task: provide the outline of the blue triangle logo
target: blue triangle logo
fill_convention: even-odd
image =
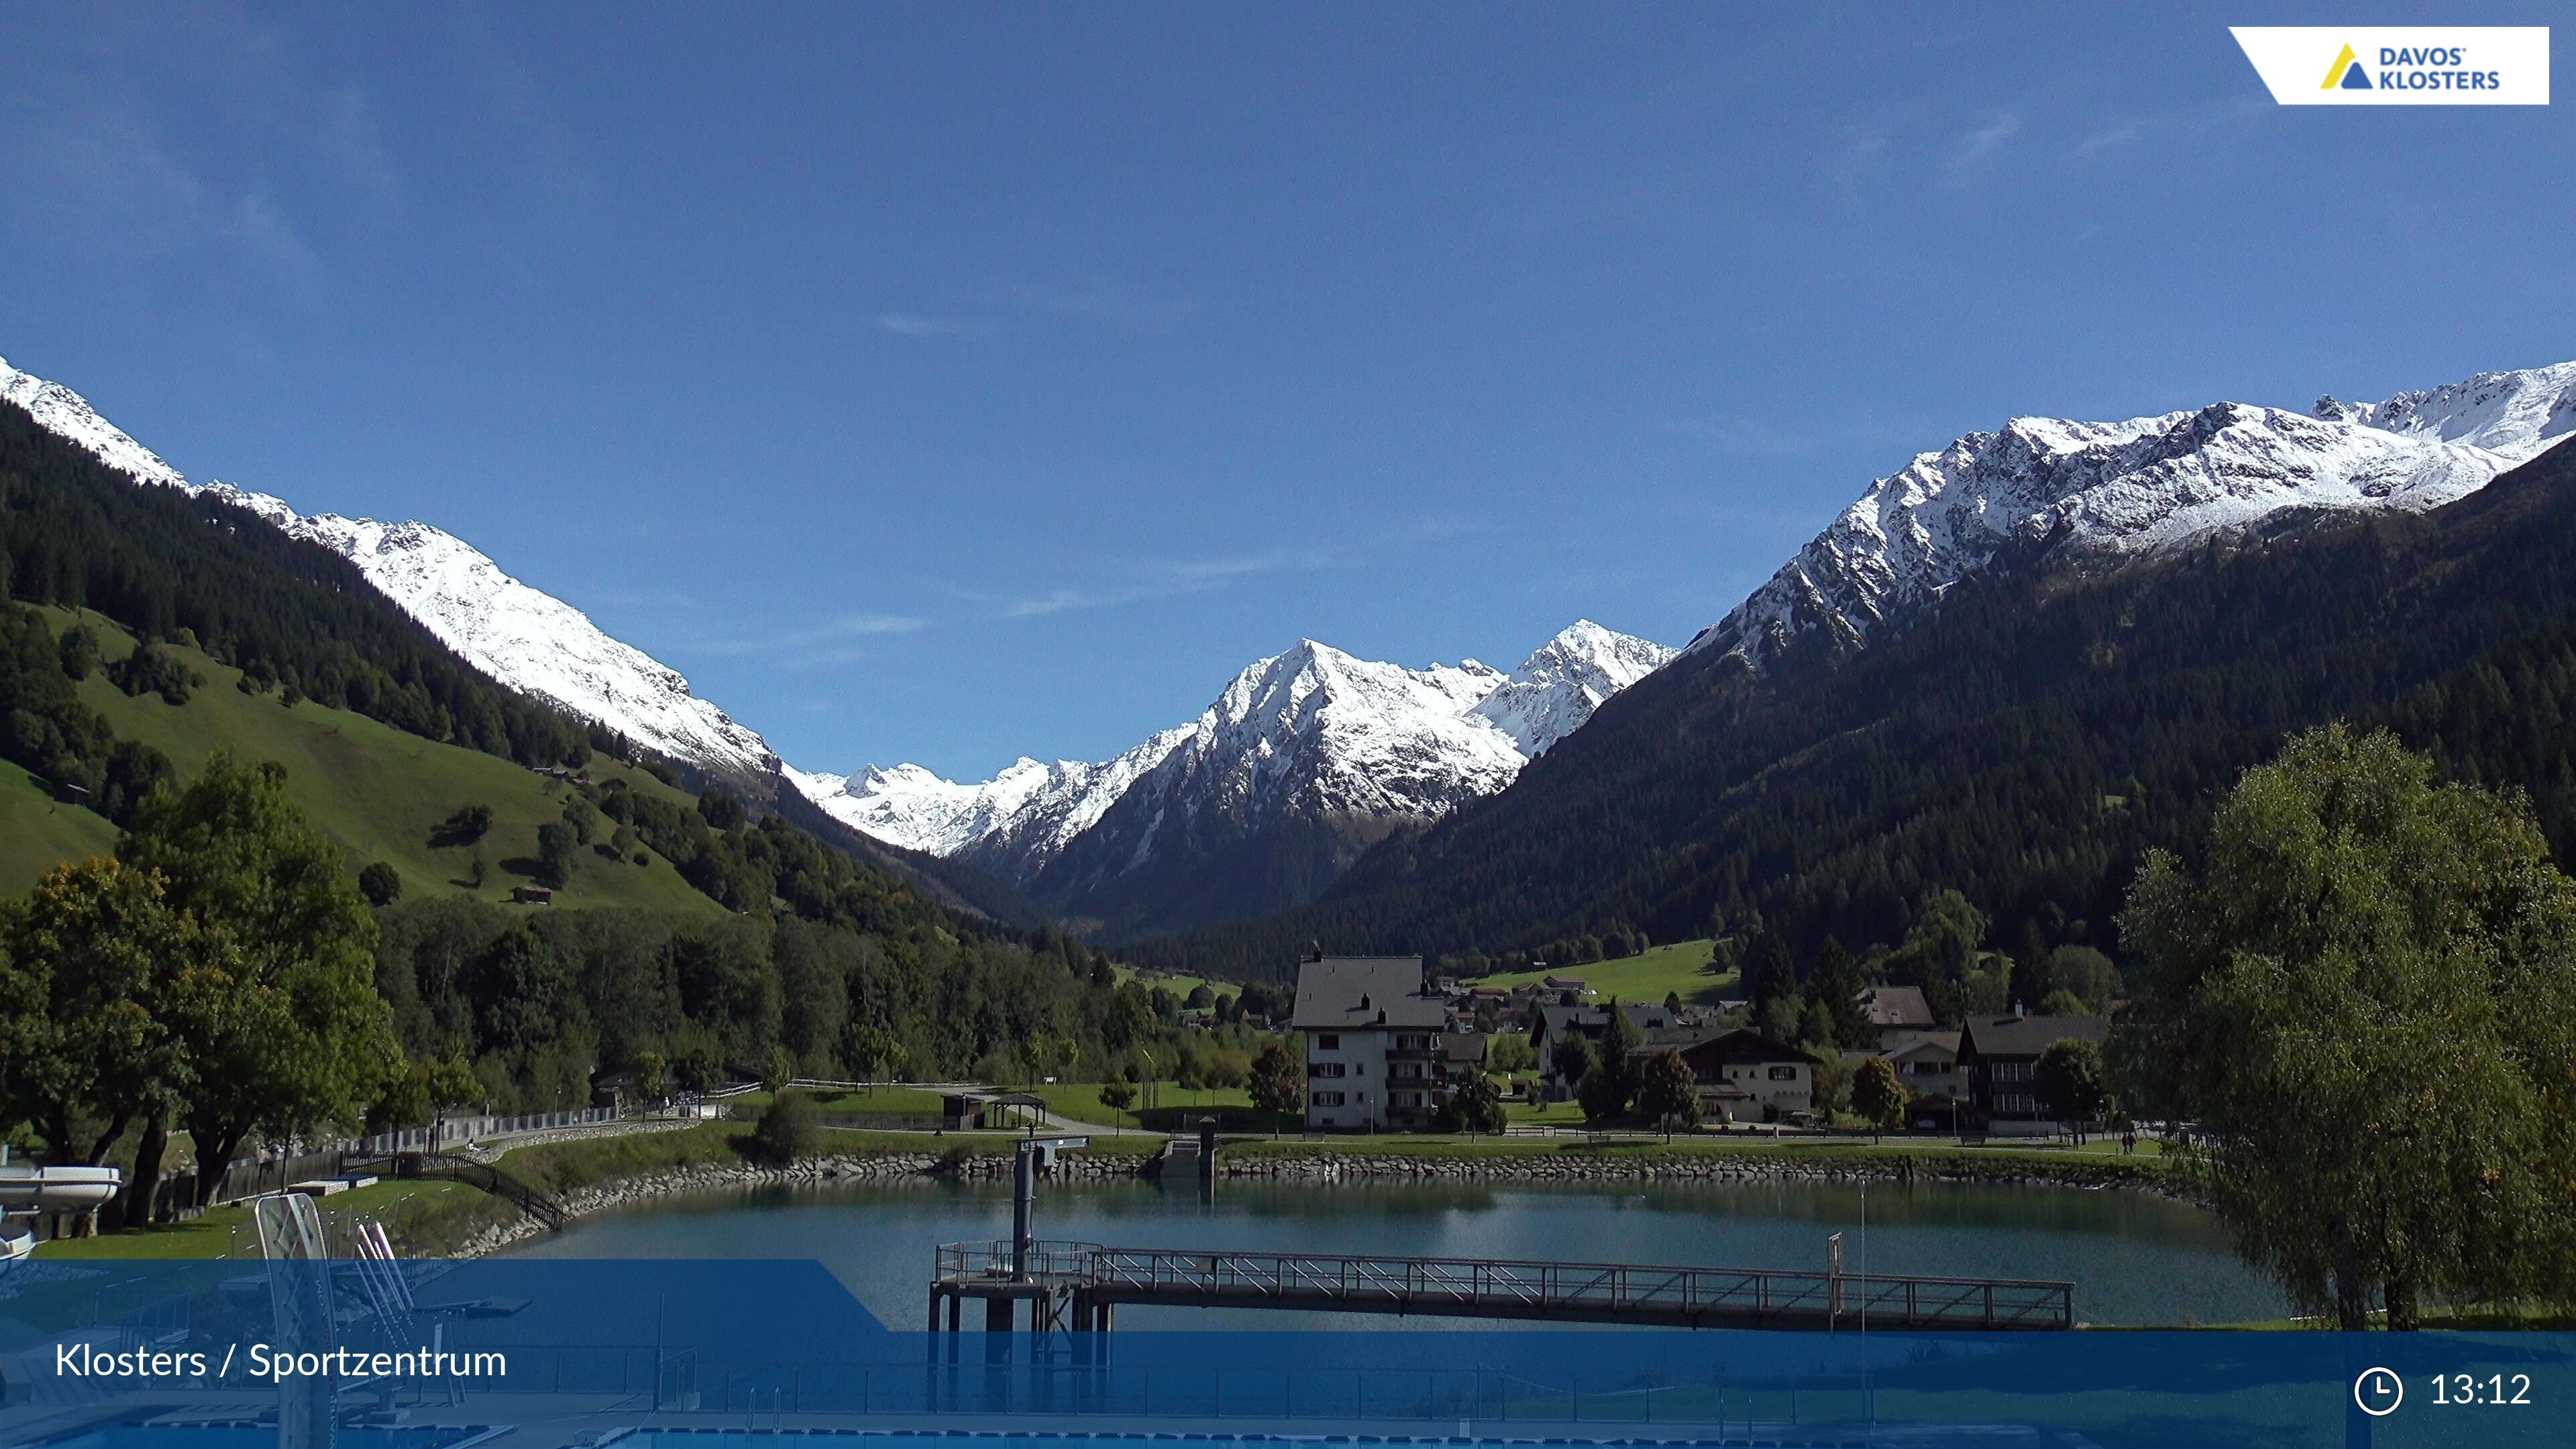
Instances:
[[[2373,88],[2364,68],[2357,60],[2346,67],[2345,73],[2340,85],[2340,89],[2369,90]]]

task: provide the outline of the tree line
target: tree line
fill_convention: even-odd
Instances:
[[[185,1129],[201,1169],[219,1167],[249,1143],[423,1124],[439,1109],[467,1103],[534,1111],[589,1102],[595,1071],[666,1063],[691,1085],[796,1075],[1016,1080],[1025,1072],[1111,1076],[1126,1060],[1160,1060],[1211,1080],[1249,1075],[1248,1035],[1184,1031],[1172,994],[1127,980],[1079,941],[1051,930],[1029,944],[950,931],[927,903],[891,910],[854,879],[821,893],[823,920],[768,906],[716,921],[613,910],[529,912],[457,897],[368,908],[341,849],[287,800],[283,770],[220,753],[184,789],[162,784],[137,804],[112,858],[56,866],[25,899],[0,902],[0,1123],[19,1146],[54,1161],[94,1163],[131,1154],[129,1193],[110,1220],[131,1223],[154,1196],[172,1132]],[[702,824],[716,840],[762,828],[718,805]],[[220,1173],[199,1171],[198,1201],[213,1194]]]

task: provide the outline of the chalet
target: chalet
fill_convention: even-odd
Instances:
[[[1813,1110],[1815,1071],[1821,1059],[1795,1046],[1780,1043],[1748,1029],[1681,1028],[1655,1034],[1633,1054],[1644,1058],[1671,1049],[1692,1069],[1705,1116],[1721,1122],[1778,1121]]]
[[[1530,1047],[1537,1054],[1542,1081],[1552,1088],[1571,1089],[1575,1083],[1559,1081],[1552,1053],[1569,1032],[1599,1044],[1607,1030],[1609,1006],[1591,1007],[1563,1004],[1547,1004],[1536,1007],[1530,1031]],[[1679,1025],[1675,1013],[1663,1007],[1625,1003],[1618,1008],[1642,1035],[1669,1030]]]
[[[2074,1040],[2101,1046],[2107,1035],[2104,1019],[2090,1016],[2036,1016],[2017,1013],[2009,1016],[1971,1018],[1960,1034],[1956,1062],[1964,1080],[1970,1117],[2003,1135],[2031,1135],[2048,1131],[2057,1123],[2034,1089],[2034,1068],[2040,1056],[2057,1041]]]
[[[1306,1126],[1359,1131],[1424,1120],[1424,1097],[1446,1098],[1446,1090],[1420,1075],[1420,1068],[1447,1062],[1447,1006],[1440,997],[1426,993],[1420,957],[1318,957],[1301,962],[1290,1025],[1304,1037],[1307,1083]],[[1393,1067],[1409,1068],[1401,1110],[1390,1100]],[[1426,1110],[1436,1116],[1437,1101]]]
[[[551,889],[537,886],[521,885],[513,888],[512,895],[512,903],[527,905],[551,905],[554,893]]]
[[[1859,996],[1859,1004],[1878,1033],[1882,1047],[1897,1045],[1914,1034],[1934,1029],[1936,1020],[1921,988],[1909,986],[1876,986],[1862,989]]]
[[[1871,1058],[1883,1058],[1891,1064],[1907,1096],[1907,1124],[1916,1127],[1948,1127],[1955,1122],[1957,1107],[1966,1097],[1966,1081],[1958,1066],[1959,1032],[1922,1031],[1908,1034],[1906,1039],[1871,1049],[1845,1051],[1846,1063],[1855,1068]]]

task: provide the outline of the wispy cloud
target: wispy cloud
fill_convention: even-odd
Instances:
[[[1284,569],[1332,567],[1338,560],[1330,551],[1307,549],[1279,549],[1256,555],[1156,560],[1118,560],[1111,563],[1124,577],[1114,584],[1052,588],[1043,593],[995,601],[988,617],[1005,621],[1036,619],[1070,612],[1113,607],[1224,589],[1237,580]]]
[[[922,616],[878,613],[855,613],[834,616],[808,625],[772,633],[732,636],[700,641],[696,646],[700,652],[723,655],[770,655],[787,657],[789,663],[844,662],[866,656],[867,650],[855,648],[856,641],[915,632],[929,627],[930,621]]]
[[[1988,125],[1969,132],[1952,150],[1943,165],[1951,185],[1963,185],[1979,176],[2023,127],[2019,115],[2007,112]]]
[[[2120,116],[2106,120],[2075,143],[2066,154],[2077,168],[2114,161],[2143,149],[2165,154],[2233,136],[2249,123],[2276,110],[2268,98],[2258,96],[2225,99],[2176,109]]]
[[[819,632],[825,637],[862,637],[876,635],[915,632],[927,626],[926,619],[915,616],[867,613],[839,616]]]
[[[1069,287],[1017,285],[995,289],[982,299],[987,305],[1051,318],[1133,331],[1165,330],[1186,320],[1199,309],[1196,299],[1154,293],[1132,283],[1096,274],[1081,285]]]
[[[2078,164],[2086,164],[2135,147],[2143,137],[2141,127],[2135,123],[2122,123],[2090,134],[2076,144],[2071,155]]]
[[[964,317],[946,317],[890,313],[878,316],[874,321],[880,329],[902,337],[918,339],[978,338],[989,336],[999,330],[999,324],[991,319]]]

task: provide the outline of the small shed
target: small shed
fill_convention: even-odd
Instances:
[[[512,895],[512,903],[526,905],[550,905],[555,892],[548,888],[530,885],[521,885],[513,888]]]

